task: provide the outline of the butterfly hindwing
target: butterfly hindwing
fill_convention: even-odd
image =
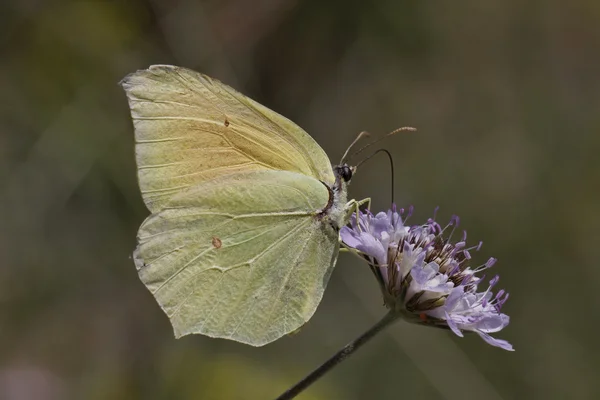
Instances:
[[[330,192],[324,184],[309,176],[287,171],[261,170],[223,176],[197,185],[173,197],[160,212],[152,215],[143,223],[138,234],[139,245],[134,255],[141,279],[152,293],[173,324],[176,336],[195,333],[230,339],[257,346],[268,343],[299,328],[311,317],[320,301],[337,257],[339,248],[337,231],[318,214],[330,201]]]

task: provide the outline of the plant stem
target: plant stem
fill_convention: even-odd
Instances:
[[[324,363],[277,398],[276,400],[287,400],[292,399],[319,379],[335,366],[345,360],[363,345],[401,316],[397,313],[389,311],[382,319],[360,336],[348,344],[330,358]]]

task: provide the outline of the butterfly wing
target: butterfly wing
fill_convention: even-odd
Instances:
[[[138,178],[143,198],[150,211],[156,212],[174,195],[194,185],[222,175],[242,171],[268,169],[294,171],[333,185],[334,178],[329,159],[319,145],[303,130],[291,121],[254,101],[216,80],[185,68],[163,65],[155,65],[127,76],[121,83],[127,94],[135,129]]]
[[[330,203],[330,192],[324,184],[309,176],[287,171],[261,170],[227,175],[200,184],[172,198],[161,211],[150,216],[142,225],[138,234],[139,244],[134,256],[139,275],[170,319],[177,337],[192,333],[230,339],[257,346],[263,345],[297,329],[311,317],[321,299],[338,254],[338,233],[318,213]]]

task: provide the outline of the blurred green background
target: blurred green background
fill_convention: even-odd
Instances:
[[[0,212],[0,399],[272,399],[381,317],[385,311],[376,284],[366,266],[349,255],[342,255],[320,308],[300,333],[259,349],[195,335],[175,340],[168,320],[138,278],[131,257],[138,226],[148,214],[137,190],[133,151],[133,131],[125,96],[117,82],[126,74],[154,63],[181,65],[212,75],[297,122],[314,136],[335,162],[360,130],[379,135],[403,125],[416,126],[420,132],[397,135],[383,143],[395,156],[397,204],[416,206],[413,224],[425,220],[438,205],[440,223],[457,213],[472,242],[485,241],[479,259],[500,258],[495,271],[512,297],[502,310],[511,316],[511,325],[496,336],[511,341],[517,350],[513,354],[487,345],[475,335],[460,339],[448,332],[398,323],[308,390],[300,399],[600,399],[599,296],[594,292],[600,282],[597,227],[600,223],[600,2],[593,0],[559,1],[405,1],[193,0],[76,1],[8,0],[0,4]],[[352,197],[372,196],[375,211],[390,206],[389,166],[383,156],[365,164],[352,182]]]

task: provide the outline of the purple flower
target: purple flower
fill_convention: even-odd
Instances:
[[[366,259],[382,290],[385,305],[411,322],[451,329],[456,335],[463,337],[463,331],[473,331],[491,345],[512,351],[512,345],[506,341],[493,338],[489,334],[502,330],[509,322],[509,317],[499,311],[508,298],[508,293],[501,289],[494,296],[491,289],[497,284],[499,277],[495,276],[484,291],[478,291],[478,287],[484,279],[476,274],[493,266],[497,259],[491,258],[484,264],[474,268],[470,267],[471,251],[479,251],[482,243],[472,247],[466,248],[466,231],[460,241],[450,243],[451,236],[460,221],[455,216],[443,230],[434,218],[421,225],[408,227],[405,223],[412,211],[402,218],[404,210],[397,211],[395,205],[387,213],[381,212],[375,215],[368,211],[352,215],[350,225],[342,228],[340,232],[343,245]],[[443,236],[449,227],[453,227],[447,238]]]

